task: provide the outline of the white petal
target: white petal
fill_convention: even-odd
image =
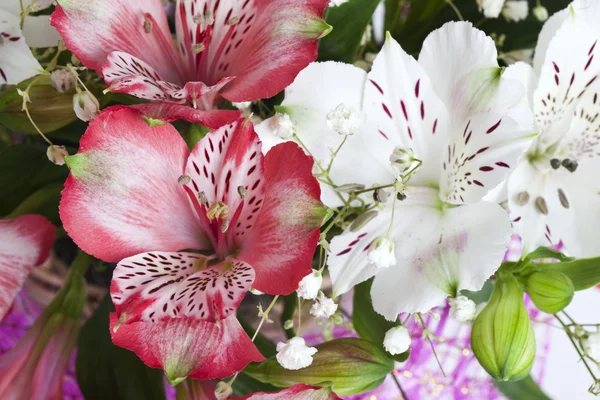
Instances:
[[[22,33],[19,28],[19,18],[0,9],[0,32],[2,32],[2,44],[0,44],[0,84],[16,84],[39,73],[43,69],[39,63],[33,56],[23,37]]]
[[[423,160],[423,164],[417,171],[411,180],[411,185],[437,186],[439,180],[441,151],[448,138],[448,111],[436,94],[426,73],[419,63],[405,52],[395,40],[388,36],[383,48],[375,60],[365,89],[365,99],[363,108],[369,119],[367,123],[368,131],[362,135],[364,150],[374,156],[377,162],[392,172],[389,158],[394,148],[413,148],[416,158]]]
[[[568,8],[555,13],[545,22],[539,35],[534,54],[533,66],[536,74],[538,75],[541,73],[542,65],[544,64],[548,47],[551,41],[568,16]]]
[[[597,43],[600,37],[593,28],[580,18],[569,17],[557,32],[548,47],[545,61],[541,70],[538,87],[534,94],[534,110],[537,123],[543,131],[543,140],[548,145],[555,143],[564,133],[567,129],[573,112],[579,98],[596,79],[600,70],[600,55],[595,54],[600,51],[600,44]]]
[[[505,211],[497,204],[483,202],[447,209],[443,213],[437,208],[410,208],[397,215],[411,215],[418,214],[419,223],[404,231],[395,231],[393,235],[396,242],[397,265],[383,271],[375,277],[371,292],[374,309],[388,319],[393,321],[400,312],[425,312],[438,305],[449,295],[454,295],[461,290],[479,290],[490,276],[499,268],[508,245],[511,232],[510,221]]]
[[[515,232],[521,236],[523,244],[523,254],[530,252],[541,246],[549,246],[560,242],[562,234],[572,229],[572,211],[561,204],[558,189],[566,191],[566,183],[573,175],[562,167],[554,171],[550,166],[544,167],[541,162],[536,166],[530,164],[525,158],[518,166],[511,176],[508,182],[508,201]]]
[[[570,159],[580,161],[585,158],[599,158],[600,152],[600,78],[592,84],[580,98],[571,118],[568,130],[564,136],[561,143],[561,149],[564,155]]]
[[[497,67],[497,52],[493,40],[480,30],[473,28],[472,24],[467,22],[450,22],[434,31],[425,39],[419,58],[419,62],[430,77],[432,83],[439,96],[446,105],[452,105],[453,91],[458,82],[472,72],[480,68]]]
[[[23,29],[23,33],[26,39],[27,44],[31,47],[41,48],[50,47],[55,47],[61,38],[57,30],[50,25],[50,15],[41,15],[39,16],[27,16],[25,19]]]

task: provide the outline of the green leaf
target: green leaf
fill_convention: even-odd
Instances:
[[[134,353],[116,346],[111,341],[109,330],[109,312],[115,310],[108,294],[99,307],[82,329],[77,348],[76,371],[78,383],[86,400],[165,400],[162,371],[150,368],[143,364]]]
[[[268,358],[277,354],[276,348],[275,344],[268,339],[260,333],[259,333],[254,341],[256,346],[263,355]],[[238,311],[237,318],[248,336],[253,337],[255,330],[244,318],[241,312]]]
[[[334,391],[339,395],[345,396],[367,392],[379,386],[394,367],[394,362],[386,353],[369,341],[355,338],[343,338],[322,343],[316,346],[318,352],[314,355],[312,364],[308,367],[298,370],[287,370],[280,366],[276,359],[272,358],[261,363],[248,365],[244,371],[248,375],[262,382],[266,382],[278,387],[288,387],[298,383],[317,385],[326,381],[332,382]]]
[[[525,399],[530,400],[552,400],[540,388],[532,378],[529,376],[520,381],[509,381],[505,382],[495,381],[494,382],[500,391],[511,400],[521,400]]]
[[[253,393],[260,392],[274,392],[280,389],[268,383],[261,382],[242,372],[238,376],[234,382],[232,386],[233,391],[236,396],[245,396]]]
[[[280,321],[282,326],[284,325],[285,321],[292,319],[294,315],[294,312],[297,306],[298,297],[295,292],[289,295],[284,298],[284,308],[281,317]],[[289,339],[295,336],[295,333],[293,327],[285,331],[286,335]]]
[[[44,203],[43,199],[30,200],[30,197],[43,188],[49,185],[64,182],[69,172],[65,166],[57,166],[49,161],[46,155],[46,148],[42,146],[22,145],[13,145],[0,150],[0,216],[5,216],[11,213],[24,201],[35,202],[39,205]],[[53,194],[41,192],[37,195],[50,198]]]
[[[333,26],[333,30],[319,42],[319,61],[326,61],[331,60],[349,63],[354,63],[360,44],[363,35],[380,0],[350,0],[339,6],[328,9],[326,20],[328,24]]]
[[[587,289],[600,284],[600,257],[597,258],[581,259],[565,262],[553,263],[547,263],[539,264],[541,271],[551,270],[563,273],[572,281],[576,291]]]
[[[567,256],[561,252],[547,247],[539,247],[535,250],[527,254],[526,258],[530,260],[534,260],[546,258],[556,259],[560,261],[571,261],[575,260],[575,257],[571,257]]]
[[[39,214],[43,215],[56,225],[60,225],[60,221],[58,208],[63,187],[63,183],[53,183],[43,187],[30,195],[19,204],[6,218],[11,218],[27,214]]]
[[[370,279],[356,286],[353,299],[353,309],[352,322],[354,328],[361,338],[366,339],[370,341],[381,349],[385,351],[383,344],[384,338],[387,331],[392,328],[399,325],[397,322],[392,322],[387,320],[381,315],[374,311],[370,293],[373,279]],[[401,354],[393,356],[388,354],[392,358],[397,361],[402,362],[409,358],[410,350]]]

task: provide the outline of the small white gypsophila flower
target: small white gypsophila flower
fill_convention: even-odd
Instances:
[[[515,1],[511,0],[505,2],[502,12],[503,17],[510,22],[518,22],[527,18],[529,10],[528,6],[528,2],[525,0],[521,0]]]
[[[269,119],[269,124],[271,129],[273,133],[281,138],[286,140],[291,139],[294,133],[294,123],[287,114],[277,113],[276,115]]]
[[[479,7],[479,10],[483,13],[486,18],[498,18],[502,10],[505,0],[476,0]]]
[[[65,158],[69,155],[67,150],[66,150],[65,146],[52,145],[48,147],[46,154],[49,160],[55,164],[61,166],[65,164]]]
[[[547,10],[544,6],[540,5],[537,5],[532,11],[535,17],[541,22],[543,22],[547,20],[549,16],[549,14]]]
[[[328,113],[326,117],[328,127],[335,132],[339,133],[341,135],[352,135],[359,126],[362,120],[361,115],[353,107],[346,107],[344,103],[340,103],[339,105]]]
[[[58,69],[53,71],[50,75],[52,86],[55,90],[61,93],[67,92],[71,87],[75,85],[75,78],[72,73],[67,70],[63,69]]]
[[[87,122],[91,120],[100,110],[100,106],[98,101],[92,93],[85,91],[75,94],[73,97],[73,105],[74,111],[77,117],[83,121]]]
[[[262,295],[265,293],[263,292],[262,292],[254,288],[251,288],[250,291],[253,294],[259,296],[257,295]]]
[[[331,317],[337,310],[338,306],[332,299],[327,297],[323,292],[319,292],[318,298],[316,300],[313,304],[310,310],[310,314],[317,318],[327,319]]]
[[[592,333],[588,333],[588,337],[582,340],[582,343],[585,354],[592,358],[592,359],[600,363],[600,332],[594,332]]]
[[[475,316],[477,312],[477,308],[476,304],[465,296],[460,295],[455,298],[451,298],[449,301],[450,305],[450,313],[454,316],[457,321],[462,322],[466,322],[472,320]]]
[[[313,269],[311,273],[303,278],[299,283],[299,286],[297,290],[298,297],[308,300],[314,300],[317,296],[321,287],[323,278],[321,272]]]
[[[395,147],[390,155],[389,159],[395,174],[399,178],[405,173],[410,170],[414,161],[415,161],[414,152],[411,148],[407,148]]]
[[[276,358],[279,364],[284,368],[290,370],[296,370],[308,367],[312,364],[313,358],[312,356],[317,352],[316,348],[307,346],[304,339],[301,337],[296,337],[289,339],[286,343],[282,342],[279,342],[276,347],[277,353]]]
[[[217,400],[223,400],[229,398],[232,394],[232,388],[230,384],[226,382],[222,381],[219,381],[216,386],[214,393]]]
[[[409,349],[411,342],[411,337],[409,331],[405,327],[401,326],[397,326],[388,330],[385,335],[383,343],[385,350],[391,354],[395,355],[403,353]]]
[[[232,102],[232,105],[238,109],[238,110],[242,110],[242,111],[247,109],[251,106],[252,102],[251,101],[247,101],[245,102]]]
[[[368,259],[369,263],[374,264],[377,268],[384,269],[396,265],[397,261],[395,255],[394,247],[394,243],[387,237],[379,237],[374,240],[371,245],[368,254]]]

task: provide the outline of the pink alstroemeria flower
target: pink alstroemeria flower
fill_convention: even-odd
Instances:
[[[198,379],[223,378],[243,369],[246,363],[264,359],[236,320],[235,310],[251,286],[268,294],[288,294],[297,289],[299,281],[311,271],[311,259],[319,237],[319,227],[325,211],[321,201],[319,184],[312,174],[313,160],[294,143],[285,143],[275,147],[264,157],[261,152],[261,144],[249,120],[240,119],[207,134],[190,152],[180,135],[171,125],[149,126],[136,110],[118,106],[106,110],[94,119],[81,140],[79,153],[66,159],[71,173],[65,184],[60,210],[64,227],[77,244],[88,253],[106,261],[119,262],[113,276],[111,295],[117,311],[111,316],[111,333],[116,344],[134,351],[149,366],[163,368],[172,384],[188,376]]]
[[[161,0],[91,0],[82,2],[77,0],[59,0],[52,21],[70,49],[85,66],[102,74],[110,91],[126,93],[146,99],[191,104],[200,110],[209,110],[223,98],[235,102],[250,101],[275,95],[291,83],[297,74],[317,57],[317,39],[328,33],[331,27],[324,22],[322,15],[330,0],[177,0],[175,20],[177,43],[173,41]]]
[[[21,289],[32,268],[43,263],[47,259],[55,238],[55,227],[47,219],[40,215],[24,215],[12,219],[0,220],[0,321],[7,314],[15,297]]]

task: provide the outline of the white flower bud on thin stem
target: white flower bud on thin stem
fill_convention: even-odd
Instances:
[[[533,15],[541,22],[545,22],[548,18],[549,14],[546,8],[540,4],[538,4],[532,11]]]
[[[286,343],[282,342],[279,342],[276,347],[277,353],[276,358],[279,364],[284,368],[290,370],[296,370],[308,367],[312,364],[313,358],[312,356],[318,352],[316,348],[307,346],[305,340],[301,337],[296,337],[289,339]]]
[[[294,134],[294,124],[290,118],[288,114],[277,113],[276,115],[270,118],[268,124],[274,134],[285,140],[291,139]]]
[[[503,17],[510,22],[518,22],[523,20],[527,18],[529,10],[528,3],[526,0],[517,0],[519,1],[512,0],[508,0],[504,5],[502,12]]]
[[[393,355],[395,355],[403,353],[409,349],[411,342],[411,337],[409,331],[405,327],[401,326],[397,326],[388,330],[385,335],[383,344],[386,351]]]
[[[372,242],[368,252],[368,259],[369,263],[374,264],[377,268],[384,269],[396,265],[397,261],[395,254],[394,243],[387,237],[379,237]]]
[[[94,95],[87,91],[82,92],[78,93],[73,96],[73,106],[76,116],[83,121],[87,122],[91,120],[95,115],[99,113],[100,109],[100,105],[98,101]]]
[[[300,281],[299,286],[297,290],[298,297],[309,300],[314,300],[317,296],[321,287],[323,278],[321,272],[313,269],[311,274],[307,275]]]
[[[61,93],[67,92],[70,88],[74,86],[76,82],[76,79],[70,71],[63,69],[57,69],[51,73],[50,77],[53,88],[57,91]]]
[[[47,150],[47,156],[50,161],[57,165],[61,166],[65,164],[65,157],[69,155],[67,150],[66,150],[65,146],[50,145]]]

